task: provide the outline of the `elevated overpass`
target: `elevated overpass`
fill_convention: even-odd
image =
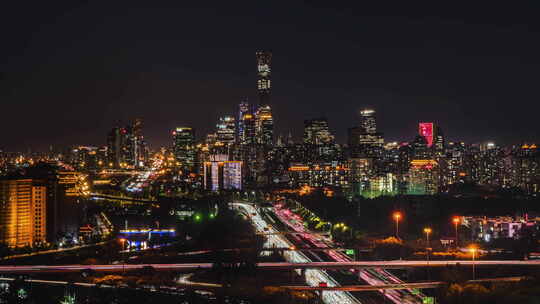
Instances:
[[[399,260],[395,261],[371,261],[349,262],[322,262],[300,263],[275,262],[258,263],[257,268],[265,270],[286,270],[309,269],[364,269],[368,268],[401,269],[419,267],[443,267],[460,265],[465,266],[485,267],[504,266],[513,266],[536,267],[540,267],[540,261],[502,260],[487,260],[473,261],[467,260],[445,261],[420,261]],[[195,271],[201,269],[209,269],[213,267],[213,263],[183,263],[181,264],[127,264],[105,265],[48,265],[0,266],[0,274],[17,273],[45,273],[80,272],[86,270],[90,270],[98,272],[119,272],[133,270],[152,269],[156,271]]]

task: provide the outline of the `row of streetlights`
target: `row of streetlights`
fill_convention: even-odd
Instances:
[[[425,227],[423,230],[426,236],[426,261],[429,265],[430,236],[430,234],[434,231],[429,227]],[[455,243],[457,249],[459,246],[459,238],[458,227],[461,221],[457,215],[452,218],[452,222],[454,226],[455,232]],[[472,245],[468,248],[472,255],[472,276],[474,281],[476,275],[475,266],[475,262],[476,254],[478,250],[477,246]],[[399,223],[403,216],[401,212],[397,211],[392,214],[395,224],[395,235],[399,240]]]
[[[395,222],[395,237],[399,239],[399,223],[400,221],[403,217],[402,213],[398,211],[395,211],[392,216]],[[458,247],[458,226],[460,222],[460,218],[456,216],[452,218],[452,222],[454,225],[455,229],[455,233],[456,247]],[[424,232],[428,235],[432,232],[431,228],[424,228]]]

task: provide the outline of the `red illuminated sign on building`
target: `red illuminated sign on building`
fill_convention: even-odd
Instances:
[[[428,147],[431,147],[433,143],[434,134],[434,124],[432,123],[419,123],[419,134],[425,138],[428,144]]]

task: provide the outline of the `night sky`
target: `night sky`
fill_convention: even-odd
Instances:
[[[169,1],[93,1],[90,5],[72,1],[4,1],[0,8],[0,149],[9,150],[45,149],[48,145],[105,145],[107,131],[119,120],[125,122],[136,117],[144,118],[144,135],[153,149],[171,143],[171,129],[176,126],[194,126],[200,139],[213,129],[219,115],[234,114],[236,104],[244,97],[256,102],[256,79],[255,50],[266,49],[273,51],[272,82],[273,87],[272,104],[277,134],[292,130],[296,139],[301,136],[304,119],[326,115],[339,143],[345,142],[347,128],[358,124],[358,111],[367,106],[378,111],[378,126],[388,140],[411,140],[416,134],[418,121],[432,121],[442,126],[449,140],[472,142],[492,140],[502,144],[540,140],[539,114],[540,106],[540,26],[538,1],[508,1],[500,6],[490,1],[445,2],[381,1],[380,6],[362,4],[369,1],[300,1]],[[184,2],[200,3],[201,7],[181,7]]]

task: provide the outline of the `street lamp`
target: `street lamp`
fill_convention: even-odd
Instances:
[[[458,244],[458,225],[460,222],[460,221],[459,217],[455,216],[457,217],[453,217],[452,221],[454,225],[455,229],[456,249],[459,245]]]
[[[394,212],[393,215],[394,221],[395,219],[395,224],[396,232],[395,234],[396,238],[399,238],[399,221],[401,220],[402,216],[403,215],[399,212]]]
[[[427,227],[423,229],[423,230],[426,235],[426,255],[427,271],[428,281],[430,276],[429,265],[429,253],[430,247],[429,236],[432,232],[432,229],[428,227]]]
[[[122,246],[122,251],[124,251],[126,240],[125,238],[120,238],[119,241],[121,242]],[[122,272],[124,275],[125,271],[125,260],[122,260]]]
[[[122,245],[122,251],[126,250],[125,249],[125,245],[126,239],[124,238],[120,238],[119,240]]]
[[[473,245],[469,247],[470,252],[471,250],[472,256],[472,277],[474,281],[475,279],[475,256],[478,249],[475,245]]]
[[[432,229],[428,227],[425,227],[427,228],[423,228],[425,229],[423,230],[426,235],[426,247],[428,248],[430,247],[429,236],[432,232]]]

